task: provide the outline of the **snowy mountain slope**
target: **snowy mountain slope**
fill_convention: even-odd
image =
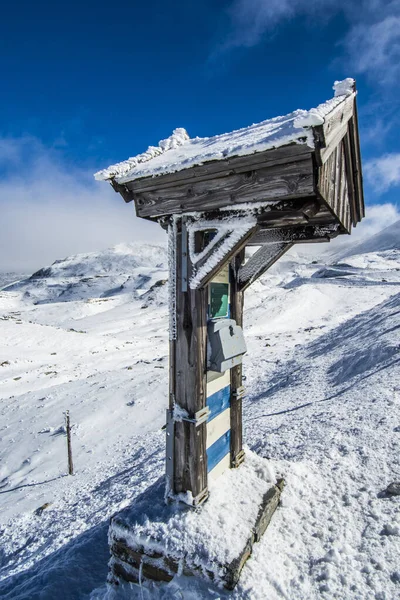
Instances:
[[[2,273],[0,273],[0,290],[4,287],[10,285],[15,282],[19,281],[19,280],[27,278],[29,275],[28,273],[6,272]]]
[[[400,247],[400,220],[399,220],[375,235],[364,241],[356,245],[350,246],[342,256],[342,257],[372,253],[393,250],[397,251]]]
[[[163,473],[165,408],[167,404],[168,344],[164,249],[129,246],[94,255],[74,257],[53,265],[51,271],[0,292],[0,508],[1,512],[0,597],[18,599],[56,598],[61,588],[64,599],[87,598],[102,598],[105,593],[108,517],[126,505]],[[244,409],[246,444],[263,456],[270,456],[273,468],[287,480],[282,506],[245,569],[237,590],[230,595],[181,579],[160,590],[159,597],[292,598],[395,598],[400,584],[398,567],[400,524],[396,522],[399,499],[378,496],[388,483],[400,477],[398,466],[400,419],[399,313],[400,253],[395,246],[389,259],[384,250],[345,258],[348,266],[313,264],[289,255],[252,287],[246,298],[245,331],[249,350],[244,364],[248,394]],[[66,476],[66,440],[61,429],[65,409],[72,411],[75,477]],[[130,597],[139,598],[146,590],[128,590]],[[51,503],[39,516],[34,510],[46,503]],[[336,273],[322,277],[325,268]]]
[[[83,254],[56,261],[51,266],[39,270],[28,279],[6,287],[6,291],[14,291],[23,292],[26,299],[32,300],[35,304],[54,302],[63,302],[93,298],[108,298],[126,292],[135,292],[139,294],[148,289],[158,281],[166,278],[165,262],[166,258],[166,253],[163,247],[144,244],[121,244],[111,249],[98,253]]]

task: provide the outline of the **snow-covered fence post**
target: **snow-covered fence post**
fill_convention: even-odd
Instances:
[[[69,410],[68,409],[65,413],[66,434],[67,442],[68,465],[68,471],[69,475],[73,475],[74,474],[73,465],[72,453],[71,434],[71,430]]]

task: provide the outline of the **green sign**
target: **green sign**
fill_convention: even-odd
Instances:
[[[229,283],[220,283],[210,282],[210,318],[215,318],[224,317],[228,316],[228,307]]]

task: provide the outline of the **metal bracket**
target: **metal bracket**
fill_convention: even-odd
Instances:
[[[192,506],[196,508],[198,507],[206,501],[204,500],[207,500],[209,494],[208,489],[207,487],[197,496],[193,498],[193,502]]]
[[[238,468],[243,462],[245,457],[245,453],[244,450],[241,450],[231,461],[231,468]]]
[[[181,420],[187,422],[194,423],[196,427],[205,422],[206,422],[210,413],[210,410],[208,406],[205,407],[195,413],[194,417],[182,417]]]
[[[246,393],[246,388],[243,386],[239,386],[232,394],[232,396],[236,399],[242,399],[245,397]]]

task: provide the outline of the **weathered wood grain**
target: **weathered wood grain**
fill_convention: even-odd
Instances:
[[[263,499],[256,521],[254,528],[255,538],[255,542],[259,541],[267,528],[276,509],[279,503],[281,494],[283,490],[285,483],[283,479],[277,481],[276,485],[269,489]]]
[[[143,191],[134,193],[136,212],[139,217],[157,217],[170,214],[181,214],[187,212],[197,211],[201,212],[213,210],[246,202],[266,202],[270,200],[306,197],[313,194],[313,177],[312,160],[307,155],[305,159],[261,169],[251,170],[241,173],[229,174],[225,176],[191,183],[184,182],[173,187],[163,188],[161,182],[156,190]]]
[[[351,120],[349,128],[350,149],[352,162],[353,166],[354,184],[357,202],[355,206],[356,210],[354,215],[356,222],[359,222],[365,215],[363,191],[363,184],[362,173],[361,158],[359,137],[357,119],[357,106],[355,105],[353,118]]]
[[[322,164],[323,164],[327,161],[331,154],[339,144],[342,139],[347,132],[349,119],[350,120],[353,115],[354,111],[354,95],[351,95],[342,102],[336,107],[325,117],[325,121],[323,125],[324,143],[324,147],[319,148],[320,155]]]
[[[355,178],[353,168],[353,162],[350,145],[350,133],[348,132],[343,141],[343,145],[345,162],[346,175],[348,186],[348,193],[350,208],[351,221],[354,226],[357,222],[358,218],[357,197],[355,185]]]
[[[334,237],[339,232],[334,230],[330,227],[306,225],[296,227],[265,229],[261,228],[249,241],[248,246],[259,246],[269,244],[276,244],[277,240],[287,243],[297,243],[326,242],[332,237]]]
[[[273,245],[268,244],[263,246],[253,255],[249,259],[239,270],[238,276],[239,290],[243,292],[278,260],[285,253],[292,247],[293,243],[280,242]]]
[[[237,468],[244,458],[243,451],[242,412],[242,395],[237,392],[242,388],[242,363],[230,369],[231,387],[231,396],[230,400],[231,404],[230,417],[231,421],[230,425],[231,429],[231,447],[230,452],[231,468]],[[231,307],[231,318],[235,320],[240,327],[243,327],[243,318],[244,294],[239,289],[238,275],[240,267],[244,261],[245,250],[243,248],[231,262],[231,295],[230,299]]]
[[[257,224],[252,228],[245,234],[241,238],[229,251],[225,253],[223,260],[214,266],[203,278],[199,283],[197,287],[206,286],[223,266],[244,249],[251,237],[258,231],[259,227]],[[206,264],[209,259],[210,255],[218,251],[219,245],[216,245],[210,254],[206,256],[203,260],[198,262],[196,267],[199,271],[205,263]]]
[[[187,411],[190,417],[194,417],[195,413],[205,407],[206,399],[206,317],[207,297],[205,288],[182,292],[183,267],[182,262],[182,236],[187,234],[186,229],[183,234],[180,226],[177,235],[177,246],[176,250],[177,262],[177,316],[177,335],[175,343],[175,370],[174,397],[177,405]],[[187,421],[175,422],[174,493],[191,491],[194,498],[204,498],[207,486],[206,424],[197,425]],[[190,277],[192,267],[189,254],[187,258],[188,270],[187,276]]]
[[[129,188],[134,192],[137,192],[179,185],[183,182],[190,184],[196,181],[203,181],[212,178],[223,177],[229,174],[240,173],[260,168],[270,167],[283,164],[311,156],[312,149],[305,144],[292,143],[283,147],[274,148],[261,152],[254,153],[242,156],[231,157],[221,160],[214,160],[206,162],[201,165],[196,165],[176,172],[141,178],[130,181],[128,177],[119,179],[120,185],[129,184]]]

